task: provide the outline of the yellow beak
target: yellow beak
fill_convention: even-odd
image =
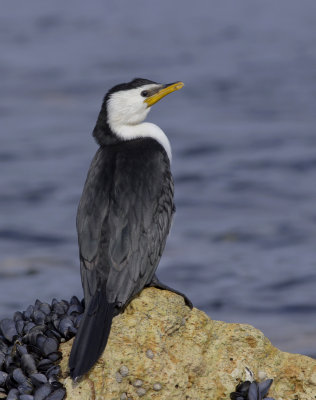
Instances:
[[[167,95],[177,90],[179,90],[184,86],[184,82],[176,82],[174,83],[165,85],[157,92],[151,96],[145,99],[144,102],[147,103],[147,107],[150,107],[156,103],[161,99]]]

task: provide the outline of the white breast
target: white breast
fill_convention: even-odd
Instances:
[[[172,155],[170,143],[167,137],[161,128],[156,125],[152,123],[145,122],[140,124],[134,125],[126,125],[116,126],[112,124],[111,128],[121,139],[125,140],[129,140],[139,138],[144,138],[149,137],[154,139],[162,145],[166,152],[171,163]]]

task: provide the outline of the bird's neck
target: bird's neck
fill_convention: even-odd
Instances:
[[[116,135],[120,138],[124,140],[130,140],[138,138],[153,138],[161,144],[165,150],[171,163],[172,156],[170,143],[165,133],[156,125],[152,123],[145,122],[140,124],[130,125],[123,125],[111,126],[111,128]]]

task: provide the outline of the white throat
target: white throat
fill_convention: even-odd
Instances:
[[[129,140],[139,138],[153,138],[161,144],[165,150],[171,163],[171,147],[168,139],[164,132],[156,125],[152,123],[143,122],[148,114],[151,108],[147,106],[141,93],[145,90],[151,90],[154,88],[159,87],[162,85],[154,84],[150,84],[132,89],[119,91],[112,93],[107,103],[108,119],[108,123],[113,132],[120,138],[124,140]]]
[[[146,122],[141,123],[133,125],[118,125],[116,126],[112,124],[111,125],[112,130],[123,140],[129,140],[139,138],[147,138],[145,137],[153,138],[161,144],[165,150],[168,156],[170,163],[172,160],[172,156],[170,143],[167,137],[161,128],[156,125],[152,123]]]

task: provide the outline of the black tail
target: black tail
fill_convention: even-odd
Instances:
[[[70,376],[74,380],[89,371],[101,355],[106,346],[111,327],[113,316],[114,316],[115,304],[107,302],[104,291],[98,290],[92,297],[89,304],[88,304],[81,322],[72,347],[69,362]]]

